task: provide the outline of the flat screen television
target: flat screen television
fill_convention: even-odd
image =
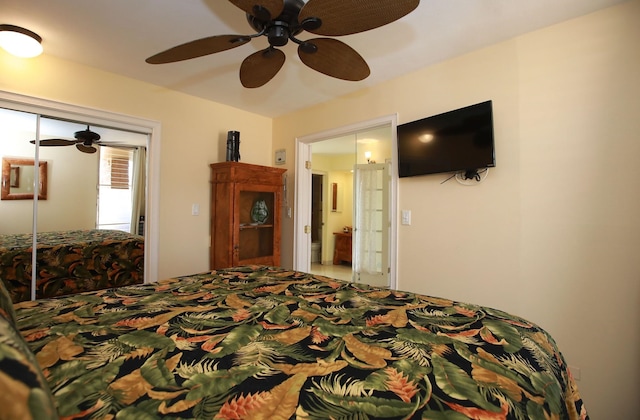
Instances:
[[[492,100],[480,103],[397,126],[398,167],[399,177],[407,177],[431,174],[464,171],[471,174],[479,169],[495,166]]]

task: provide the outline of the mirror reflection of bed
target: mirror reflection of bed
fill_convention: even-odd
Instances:
[[[119,240],[120,246],[132,239],[127,234],[139,237],[120,261],[137,260],[136,275],[143,281],[144,253],[145,177],[147,135],[98,126],[91,128],[102,137],[94,153],[83,153],[75,145],[39,147],[37,153],[38,161],[47,163],[48,196],[46,200],[21,199],[1,202],[0,217],[13,222],[0,225],[0,263],[8,257],[7,248],[17,256],[17,249],[34,240],[31,235],[35,220],[38,255],[35,272],[37,285],[53,278],[60,279],[51,294],[64,294],[63,289],[77,286],[79,290],[105,286],[105,277],[125,279],[126,275],[115,273],[114,252],[126,252],[121,249],[101,247],[96,245]],[[91,121],[69,121],[0,108],[0,133],[4,141],[0,143],[0,157],[19,157],[35,159],[37,146],[28,142],[39,135],[41,139],[57,138],[73,140],[75,132],[84,130]],[[88,277],[89,273],[101,272],[100,279],[69,286],[69,278]],[[54,262],[44,267],[45,253],[55,254]],[[72,266],[70,261],[84,258],[84,263]],[[117,143],[118,147],[105,146],[110,143]],[[28,256],[23,256],[27,265]]]

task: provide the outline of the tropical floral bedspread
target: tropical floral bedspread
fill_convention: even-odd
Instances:
[[[154,284],[126,287],[16,304],[17,323],[43,370],[62,418],[158,419],[162,418],[271,419],[587,419],[587,413],[564,359],[550,335],[532,323],[498,310],[444,299],[344,282],[320,276],[268,267],[240,267],[167,280]]]
[[[70,230],[68,231],[44,232],[36,234],[38,241],[36,267],[37,271],[36,298],[42,298],[127,285],[143,283],[144,257],[144,237],[117,230]],[[13,235],[0,235],[0,277],[4,280],[14,302],[31,299],[32,255],[32,234],[15,234]]]

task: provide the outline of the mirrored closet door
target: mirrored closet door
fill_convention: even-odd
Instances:
[[[96,235],[97,230],[110,230],[144,235],[145,201],[148,134],[131,132],[97,125],[93,126],[90,121],[74,121],[0,108],[0,156],[5,164],[2,177],[3,197],[0,203],[0,272],[5,280],[31,275],[36,285],[54,278],[65,278],[71,270],[78,270],[72,265],[75,258],[80,265],[80,251],[59,252],[45,266],[29,252],[35,248],[41,252],[38,242],[51,241],[50,249],[62,247],[69,240],[83,241],[82,235]],[[85,265],[104,265],[109,255],[98,256]]]

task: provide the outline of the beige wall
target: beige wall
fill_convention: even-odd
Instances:
[[[0,50],[0,90],[149,119],[161,122],[159,238],[159,253],[158,270],[159,278],[190,274],[209,269],[209,163],[225,160],[226,131],[240,130],[242,161],[250,163],[272,165],[272,120],[224,105],[203,100],[45,55],[29,60],[17,59]],[[200,216],[191,216],[191,208],[194,203],[200,204]]]
[[[580,368],[580,388],[593,419],[628,419],[637,417],[640,407],[640,259],[637,255],[640,248],[640,140],[640,48],[640,1],[634,1],[523,36],[324,104],[274,120],[274,149],[284,148],[293,154],[295,138],[395,113],[401,123],[489,99],[494,101],[497,166],[483,183],[468,188],[453,181],[440,185],[445,175],[410,178],[399,181],[399,209],[412,210],[412,226],[399,226],[399,288],[497,307],[537,322],[554,336],[571,365]],[[293,219],[285,219],[284,264],[293,262]],[[288,161],[288,170],[294,172],[294,161]],[[289,191],[293,191],[293,177],[289,176]]]

